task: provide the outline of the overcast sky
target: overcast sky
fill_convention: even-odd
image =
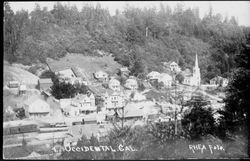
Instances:
[[[183,3],[185,7],[199,7],[200,11],[200,14],[201,18],[208,12],[210,4],[212,6],[214,13],[220,13],[223,15],[223,19],[227,14],[228,17],[235,16],[238,20],[239,25],[250,26],[250,2],[248,1],[184,1],[180,2]],[[76,5],[79,10],[81,10],[82,6],[87,3],[91,3],[95,5],[98,3],[100,3],[102,7],[110,9],[109,10],[111,15],[115,14],[116,9],[119,9],[121,12],[127,3],[128,4],[132,6],[141,8],[154,6],[159,9],[160,3],[167,4],[173,9],[179,1],[132,1],[128,2],[122,1],[91,1],[93,2],[88,1],[82,2],[84,1],[76,1],[78,2],[70,1],[60,1],[60,2],[65,4]],[[42,2],[43,1],[36,1],[32,2],[10,2],[11,9],[15,12],[18,10],[25,9],[23,10],[28,10],[29,12],[33,10],[35,6],[35,3],[37,3],[42,7],[48,7],[49,10],[53,8],[55,1],[50,2],[46,1]]]

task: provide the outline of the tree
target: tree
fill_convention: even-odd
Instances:
[[[55,81],[57,82],[54,82],[52,87],[51,88],[51,93],[56,99],[69,98],[73,98],[76,94],[76,89],[72,84],[63,82]]]
[[[15,114],[16,112],[16,117],[20,119],[22,119],[26,117],[25,113],[25,109],[23,108],[17,108],[15,109],[14,110]]]
[[[46,70],[45,72],[44,70],[40,76],[40,78],[51,78],[52,80],[55,79],[55,74],[49,70]]]
[[[180,73],[176,75],[176,80],[180,81],[178,82],[181,83],[184,81],[184,76]]]
[[[15,52],[17,48],[17,45],[15,33],[16,31],[14,17],[14,12],[12,11],[8,2],[4,2],[4,53],[5,59],[11,63],[15,62],[16,60]]]
[[[188,138],[193,139],[199,139],[203,136],[205,136],[208,134],[213,134],[215,129],[215,120],[213,117],[213,115],[211,107],[207,108],[208,107],[204,107],[208,104],[200,97],[195,100],[190,101],[188,106],[192,108],[189,113],[186,113],[181,121],[184,133],[186,134]]]
[[[86,85],[82,84],[75,84],[74,87],[76,91],[76,93],[85,94],[89,94],[88,91],[89,93],[88,87]]]
[[[175,130],[175,126],[173,122],[163,123],[165,122],[161,122],[154,124],[150,124],[148,128],[148,131],[147,132],[156,138],[158,142],[163,143],[167,142],[168,141],[172,141],[176,139]]]
[[[242,44],[243,48],[240,54],[238,54],[236,58],[237,62],[237,69],[235,70],[227,88],[226,94],[225,105],[225,109],[218,112],[222,115],[220,119],[220,125],[225,131],[226,132],[242,132],[246,134],[247,134],[247,122],[249,118],[248,108],[250,105],[248,97],[250,93],[250,88],[249,84],[250,78],[250,71],[249,62],[250,58],[249,55],[250,49],[250,45],[248,44]],[[250,34],[248,38],[249,40],[250,36]]]
[[[142,57],[142,52],[140,47],[136,46],[134,50],[131,54],[130,57],[131,65],[130,70],[132,75],[137,76],[145,77],[145,72],[146,66],[144,61]]]

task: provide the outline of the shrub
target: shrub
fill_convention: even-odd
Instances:
[[[213,117],[212,110],[213,109],[209,108],[208,109],[196,106],[197,107],[192,108],[190,112],[190,113],[185,114],[184,117],[181,122],[182,122],[182,126],[184,131],[190,139],[199,139],[203,136],[205,136],[208,134],[213,134],[215,129],[215,120]]]

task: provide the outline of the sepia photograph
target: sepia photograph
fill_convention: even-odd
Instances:
[[[3,159],[28,160],[146,160],[233,159],[250,159],[249,139],[250,77],[250,2],[246,1],[3,1],[3,136],[2,153]]]

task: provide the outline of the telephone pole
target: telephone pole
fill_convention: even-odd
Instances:
[[[122,130],[124,126],[124,105],[122,108]]]
[[[175,90],[175,135],[177,135],[177,128],[178,130],[177,125],[177,114],[176,101],[177,97],[176,96],[176,90],[177,86],[176,79],[176,74],[174,71],[174,76]]]

